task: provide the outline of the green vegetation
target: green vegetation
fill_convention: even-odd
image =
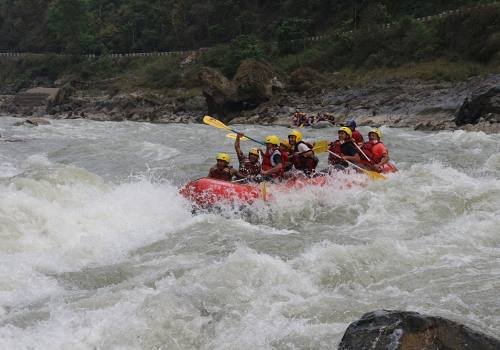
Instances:
[[[196,84],[197,70],[203,65],[214,66],[231,78],[243,59],[252,58],[267,60],[282,70],[289,73],[300,67],[308,67],[324,72],[342,72],[338,76],[357,81],[391,74],[399,77],[448,80],[462,80],[472,75],[498,71],[500,66],[500,6],[476,10],[424,23],[414,20],[418,17],[437,14],[441,11],[489,1],[459,0],[388,0],[384,1],[368,0],[279,0],[273,1],[203,0],[0,0],[0,51],[20,51],[66,53],[70,56],[44,56],[13,60],[3,60],[0,69],[0,81],[18,89],[37,79],[53,80],[64,75],[75,75],[84,80],[101,79],[120,76],[125,80],[123,86],[168,89],[179,86],[192,89]],[[211,47],[199,57],[196,64],[180,69],[180,58],[165,56],[151,58],[111,60],[106,54],[115,53],[163,51],[195,49],[202,47]],[[318,42],[306,42],[300,39],[309,36],[326,34],[328,38]],[[89,59],[82,57],[82,53],[98,54],[98,58]],[[386,29],[381,25],[390,22],[395,24]]]

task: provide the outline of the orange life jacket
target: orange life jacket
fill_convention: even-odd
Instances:
[[[363,146],[362,149],[366,156],[375,164],[379,163],[382,160],[384,152],[385,153],[389,154],[387,150],[381,141],[379,141],[376,143],[369,141],[370,142],[366,142]],[[374,148],[379,148],[382,147],[384,149],[379,152],[374,152]],[[377,156],[377,153],[381,153],[379,154]],[[362,158],[364,159],[364,155]]]

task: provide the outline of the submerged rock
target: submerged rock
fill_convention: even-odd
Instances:
[[[38,118],[32,117],[34,118],[28,118],[23,121],[20,121],[13,124],[16,126],[23,126],[21,125],[30,126],[48,125],[52,124],[47,120],[42,118]]]
[[[500,349],[500,341],[455,322],[443,318],[423,315],[415,312],[380,310],[364,314],[359,321],[351,323],[346,331],[338,348],[340,350],[361,350],[366,349],[383,350],[454,350],[471,349],[492,350]]]

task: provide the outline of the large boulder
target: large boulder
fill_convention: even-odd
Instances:
[[[225,77],[222,73],[215,69],[206,67],[201,70],[199,77],[203,85],[203,94],[205,97],[209,114],[223,117],[231,113],[235,108],[237,111],[237,103],[234,99],[235,89],[231,81]]]
[[[246,110],[252,110],[261,104],[271,99],[275,91],[284,88],[283,80],[277,72],[268,64],[264,62],[252,59],[248,59],[241,63],[232,81],[228,79],[220,72],[212,68],[204,68],[201,72],[199,77],[203,85],[203,93],[206,99],[209,114],[214,115],[225,121],[229,121],[242,112]]]
[[[290,88],[292,91],[303,92],[322,85],[325,83],[325,77],[319,72],[311,68],[307,67],[301,67],[292,72],[290,76]]]
[[[67,103],[74,91],[72,87],[67,85],[60,88],[40,87],[33,88],[17,94],[14,98],[13,103],[17,109],[22,113],[30,114],[36,111],[43,111],[44,113],[48,113],[55,106]]]
[[[380,350],[436,350],[440,349],[455,350],[477,349],[486,350],[493,350],[500,349],[500,341],[455,322],[439,317],[428,316],[413,312],[380,310],[365,314],[357,321],[350,324],[344,335],[338,348],[340,350],[361,350],[365,349]]]
[[[470,99],[466,97],[456,117],[455,121],[458,126],[469,124],[476,124],[483,119],[495,123],[500,120],[500,88],[498,85],[483,89],[475,92]]]
[[[233,83],[235,87],[238,100],[257,105],[270,99],[273,95],[273,90],[284,86],[272,66],[267,63],[253,59],[247,59],[241,63],[233,79]]]

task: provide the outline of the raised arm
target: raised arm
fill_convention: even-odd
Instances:
[[[240,138],[244,135],[240,134],[237,134],[237,135],[234,146],[235,148],[236,153],[239,159],[243,157],[243,152],[241,151],[240,144]]]

